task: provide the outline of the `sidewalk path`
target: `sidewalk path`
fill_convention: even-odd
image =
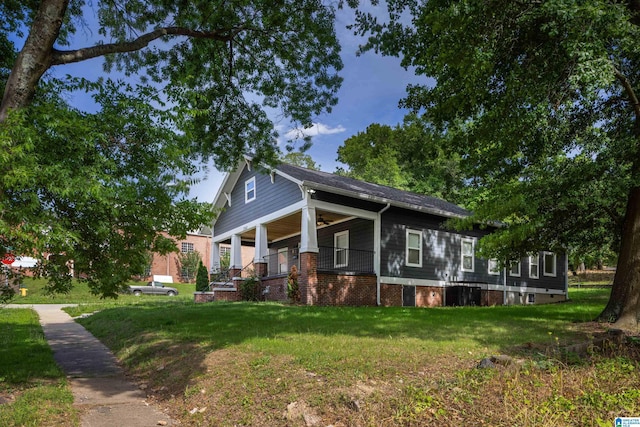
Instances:
[[[74,396],[74,404],[82,410],[81,427],[109,427],[120,426],[125,427],[170,426],[177,425],[168,416],[156,408],[145,402],[146,394],[125,378],[124,372],[119,366],[116,359],[110,350],[62,310],[65,304],[35,304],[31,305],[16,305],[12,307],[32,308],[38,313],[45,336],[54,354],[55,360],[67,376]]]

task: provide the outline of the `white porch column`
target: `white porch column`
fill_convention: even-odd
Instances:
[[[256,226],[255,245],[255,250],[254,263],[263,263],[267,262],[266,256],[268,255],[267,229],[267,228],[264,224],[260,224]]]
[[[316,211],[315,207],[304,206],[301,211],[302,215],[301,222],[301,238],[300,253],[309,252],[313,252],[318,253],[319,251],[317,240],[316,215]]]
[[[230,265],[230,269],[242,269],[243,267],[242,265],[241,236],[237,234],[233,234],[231,238],[231,242]]]
[[[221,266],[220,261],[220,243],[218,242],[212,242],[211,259],[210,258],[211,271],[209,272],[215,272],[219,271]]]

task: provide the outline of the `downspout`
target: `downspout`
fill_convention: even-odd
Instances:
[[[377,306],[381,306],[381,268],[380,270],[381,262],[381,222],[383,213],[390,208],[391,204],[387,202],[387,205],[378,212],[377,215],[376,226],[374,232],[374,238],[376,253],[375,257],[376,285],[376,302]]]
[[[504,267],[503,272],[504,276],[503,277],[503,305],[507,305],[507,269],[508,268]]]

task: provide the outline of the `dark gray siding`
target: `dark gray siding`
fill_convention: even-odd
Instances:
[[[373,251],[374,240],[373,239],[373,221],[362,219],[355,219],[353,220],[322,228],[318,230],[318,246],[323,247],[334,247],[334,235],[345,230],[349,230],[349,249]]]
[[[269,174],[259,172],[254,169],[250,171],[245,166],[231,194],[231,206],[226,205],[215,224],[215,234],[221,234],[268,214],[300,201],[302,196],[298,185],[282,177],[276,175],[273,184]],[[256,176],[256,200],[245,204],[245,181]]]
[[[539,265],[539,278],[532,278],[530,275],[530,261],[528,257],[521,260],[521,272],[520,277],[514,277],[507,273],[507,282],[508,286],[541,288],[546,289],[561,290],[565,290],[565,254],[561,253],[556,254],[555,276],[545,276],[544,269],[543,252],[538,253]]]
[[[461,240],[466,237],[479,238],[489,232],[485,230],[475,230],[458,233],[444,228],[444,218],[403,209],[393,208],[383,214],[381,234],[381,274],[385,276],[453,282],[461,282],[501,284],[500,275],[489,275],[487,261],[474,256],[474,272],[462,272]],[[406,251],[406,229],[410,229],[422,232],[422,267],[410,267],[405,265]]]
[[[392,208],[383,214],[381,234],[381,274],[385,276],[418,279],[436,280],[450,282],[483,283],[501,286],[504,282],[504,275],[491,275],[488,271],[488,260],[474,256],[474,272],[462,271],[461,240],[466,237],[477,238],[476,242],[491,231],[478,229],[458,232],[446,229],[443,218],[432,215],[396,208]],[[521,260],[521,277],[507,277],[508,286],[524,286],[551,289],[564,289],[564,254],[556,255],[556,277],[544,276],[542,252],[539,256],[539,279],[529,278],[529,258]],[[406,251],[406,229],[421,231],[423,236],[422,267],[409,267],[405,265]]]

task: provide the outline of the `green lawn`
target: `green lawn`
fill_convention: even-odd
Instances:
[[[0,405],[0,425],[5,426],[78,425],[78,416],[72,405],[73,398],[65,377],[56,364],[51,351],[45,339],[36,313],[26,309],[0,309],[0,395],[5,403]]]
[[[69,294],[47,295],[45,289],[46,281],[43,279],[35,279],[26,277],[23,281],[23,287],[27,289],[26,296],[22,296],[18,292],[11,302],[15,304],[46,304],[50,303],[67,304],[105,304],[108,306],[113,306],[131,304],[137,304],[148,301],[163,301],[171,299],[177,301],[192,301],[195,288],[195,284],[185,284],[181,283],[167,284],[167,286],[175,287],[179,291],[179,295],[174,297],[143,295],[139,297],[131,295],[123,294],[119,295],[117,299],[103,299],[98,296],[91,293],[87,284],[82,282],[74,281],[74,285]]]
[[[455,425],[443,421],[449,419],[472,424],[482,420],[489,425],[597,425],[597,419],[606,420],[610,411],[640,411],[640,402],[632,399],[640,390],[637,375],[628,383],[618,376],[640,368],[638,361],[619,358],[616,363],[586,365],[576,368],[556,359],[555,350],[567,343],[587,340],[592,332],[581,327],[599,313],[608,299],[608,289],[571,289],[571,302],[532,306],[445,308],[311,307],[261,303],[214,303],[197,305],[189,302],[177,303],[168,311],[166,305],[155,304],[109,308],[79,321],[115,352],[131,373],[155,391],[155,397],[174,410],[173,416],[190,425],[291,425],[281,417],[289,404],[301,401],[326,424],[359,425]],[[545,368],[528,372],[530,379],[519,373],[505,379],[491,373],[479,375],[474,366],[485,356],[506,354]],[[473,413],[487,395],[517,400],[497,418],[489,413]],[[617,397],[606,390],[615,378],[626,397]],[[608,406],[595,397],[600,392],[607,393]],[[368,410],[352,410],[358,398]],[[578,378],[586,377],[593,381],[573,387]],[[192,414],[193,407],[216,409]],[[460,390],[461,397],[447,394],[452,389]],[[558,372],[568,386],[557,384]],[[576,424],[567,421],[582,412]],[[585,404],[584,392],[592,399]],[[564,402],[563,408],[549,407]]]

